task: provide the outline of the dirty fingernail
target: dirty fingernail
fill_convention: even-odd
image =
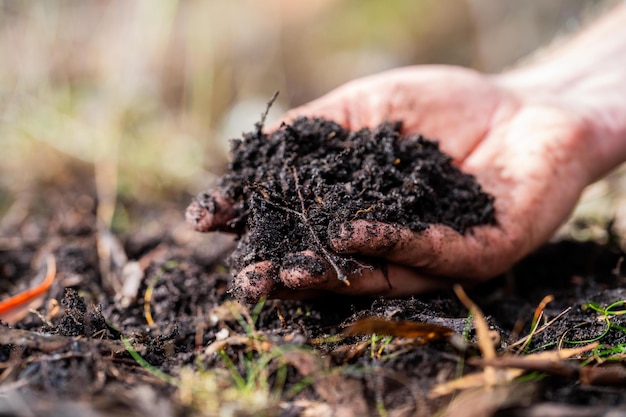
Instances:
[[[187,207],[185,215],[187,222],[193,226],[195,230],[202,232],[206,232],[223,229],[227,225],[228,221],[234,217],[234,211],[231,203],[223,196],[218,193],[202,193]]]
[[[274,280],[277,275],[277,269],[273,263],[269,261],[263,261],[247,266],[237,274],[229,291],[236,298],[241,302],[250,304],[258,302],[262,297],[271,295],[275,288],[275,284]]]
[[[325,260],[312,251],[304,251],[304,252],[288,254],[284,259],[279,276],[282,283],[288,288],[295,289],[314,288],[318,288],[330,279],[328,275],[329,270],[328,265]]]

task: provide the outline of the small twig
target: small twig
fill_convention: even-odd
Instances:
[[[561,318],[570,311],[571,311],[572,307],[567,307],[567,308],[551,320],[538,329],[532,334],[526,336],[507,346],[507,351],[526,342],[530,337],[535,336],[541,333],[551,326],[555,322]]]
[[[296,191],[301,204],[301,213],[296,212],[301,219],[304,225],[308,228],[320,251],[336,272],[338,279],[348,286],[350,286],[350,283],[347,277],[333,259],[331,254],[325,249],[322,243],[308,220],[307,211],[302,194],[296,169],[292,167],[292,171],[294,178]]]
[[[519,349],[517,353],[524,352],[528,346],[529,346],[536,331],[540,320],[544,315],[544,310],[547,304],[553,301],[554,297],[552,295],[548,295],[544,297],[536,308],[533,317],[530,331],[527,338],[525,342]]]
[[[484,315],[480,309],[469,297],[465,292],[461,285],[455,284],[453,289],[457,297],[465,307],[469,310],[472,315],[474,322],[478,346],[484,359],[489,360],[496,358],[496,350],[489,330],[489,326]],[[488,366],[484,366],[484,382],[487,387],[494,387],[498,382],[499,376],[494,367]]]
[[[268,102],[265,110],[262,114],[261,116],[261,120],[255,124],[255,126],[257,130],[257,134],[262,134],[262,131],[269,111],[277,98],[279,94],[279,91],[276,91],[273,95]]]
[[[371,211],[376,207],[373,204],[366,209],[363,209],[357,210],[352,219],[353,220],[354,220],[361,214],[369,213]]]

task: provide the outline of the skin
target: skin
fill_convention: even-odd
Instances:
[[[486,191],[495,196],[497,225],[476,227],[463,235],[446,226],[432,225],[423,232],[414,232],[391,225],[355,221],[340,230],[331,240],[330,245],[335,252],[379,258],[386,268],[374,267],[348,277],[350,286],[338,280],[332,267],[320,276],[304,270],[283,270],[267,261],[245,267],[236,277],[235,294],[250,303],[265,295],[284,298],[313,297],[324,291],[355,295],[405,296],[451,286],[454,282],[475,283],[489,279],[509,269],[514,263],[547,240],[571,212],[585,186],[596,180],[626,158],[626,63],[626,36],[606,36],[626,31],[626,12],[622,6],[559,49],[525,67],[497,76],[484,75],[467,69],[447,66],[424,66],[399,69],[353,81],[314,101],[287,113],[283,120],[288,121],[298,116],[320,116],[332,119],[352,130],[374,126],[385,120],[402,120],[405,133],[419,133],[438,140],[443,151],[449,154],[463,171],[473,174]],[[221,210],[209,212],[192,204],[190,220],[199,231],[226,230],[228,202],[215,193]],[[583,50],[588,52],[584,61],[579,58]]]

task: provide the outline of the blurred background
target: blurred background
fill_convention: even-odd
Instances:
[[[276,119],[284,110],[315,98],[353,78],[404,65],[441,63],[465,66],[488,72],[502,71],[541,46],[578,29],[583,24],[614,5],[618,1],[562,0],[539,1],[495,0],[320,0],[314,1],[264,0],[213,0],[59,1],[0,0],[0,236],[13,233],[29,207],[54,203],[54,187],[86,187],[97,195],[99,218],[122,232],[142,213],[128,208],[139,203],[144,210],[168,203],[181,214],[193,195],[212,186],[224,169],[228,154],[228,140],[252,129],[274,91],[281,93],[269,116]],[[89,192],[71,204],[78,210],[93,206]],[[606,195],[608,188],[601,186],[594,195]]]

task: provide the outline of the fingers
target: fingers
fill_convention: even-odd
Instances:
[[[384,259],[388,262],[376,267],[364,267],[359,271],[350,273],[347,278],[349,285],[338,278],[337,269],[324,257],[310,250],[288,255],[280,264],[268,261],[259,262],[245,268],[237,275],[232,293],[241,300],[254,303],[264,296],[272,298],[306,298],[318,296],[325,291],[354,296],[402,297],[447,288],[459,280],[477,282],[494,276],[508,268],[515,260],[514,239],[506,239],[502,230],[494,226],[481,226],[464,235],[446,226],[430,225],[425,231],[415,232],[395,225],[358,220],[341,226],[331,239],[331,245],[336,252]]]
[[[306,298],[318,296],[325,291],[354,296],[402,297],[447,288],[460,280],[477,282],[502,272],[517,260],[515,240],[507,237],[502,230],[494,226],[480,226],[463,235],[446,226],[432,225],[422,232],[414,232],[396,225],[358,220],[341,226],[331,239],[331,245],[336,252],[384,259],[389,262],[378,267],[364,268],[348,275],[349,286],[338,278],[336,269],[322,256],[311,251],[305,251],[290,255],[283,260],[281,265],[267,261],[256,263],[245,268],[236,276],[234,295],[248,302],[255,302],[263,296],[282,298]]]
[[[449,287],[453,282],[420,274],[413,268],[391,263],[378,268],[365,268],[348,276],[349,286],[338,279],[335,271],[329,263],[319,255],[308,250],[297,254],[292,254],[293,259],[281,268],[274,263],[267,261],[256,263],[245,268],[237,275],[231,293],[240,300],[249,303],[256,303],[261,297],[294,299],[313,298],[331,292],[354,296],[372,296],[399,297],[432,291]]]
[[[276,284],[274,280],[277,275],[277,268],[271,261],[263,261],[247,266],[237,274],[235,281],[230,291],[237,299],[247,303],[256,303],[263,297],[272,295],[276,290]]]
[[[217,192],[212,193],[203,193],[197,196],[195,200],[186,208],[186,221],[193,226],[195,230],[202,232],[207,232],[219,230],[226,231],[234,231],[229,225],[229,221],[235,217],[235,213],[231,202],[224,196]]]
[[[346,286],[339,281],[341,285],[335,284],[331,291],[345,295],[362,296],[404,297],[449,288],[454,282],[444,278],[433,277],[423,274],[412,268],[394,263],[388,263],[382,267],[371,269],[364,269],[360,272],[354,273],[349,277],[350,286]]]
[[[463,235],[451,228],[443,225],[431,225],[423,231],[417,232],[391,224],[357,220],[347,224],[341,225],[330,240],[331,246],[337,253],[352,254],[384,258],[389,261],[418,269],[428,274],[452,277],[479,278],[490,278],[501,272],[516,260],[510,247],[511,239],[505,239],[502,231],[495,226],[478,226]]]
[[[290,254],[284,259],[283,264],[278,276],[281,283],[287,288],[295,290],[304,289],[327,289],[336,283],[330,281],[340,281],[326,260],[312,251],[304,251],[299,253]]]

